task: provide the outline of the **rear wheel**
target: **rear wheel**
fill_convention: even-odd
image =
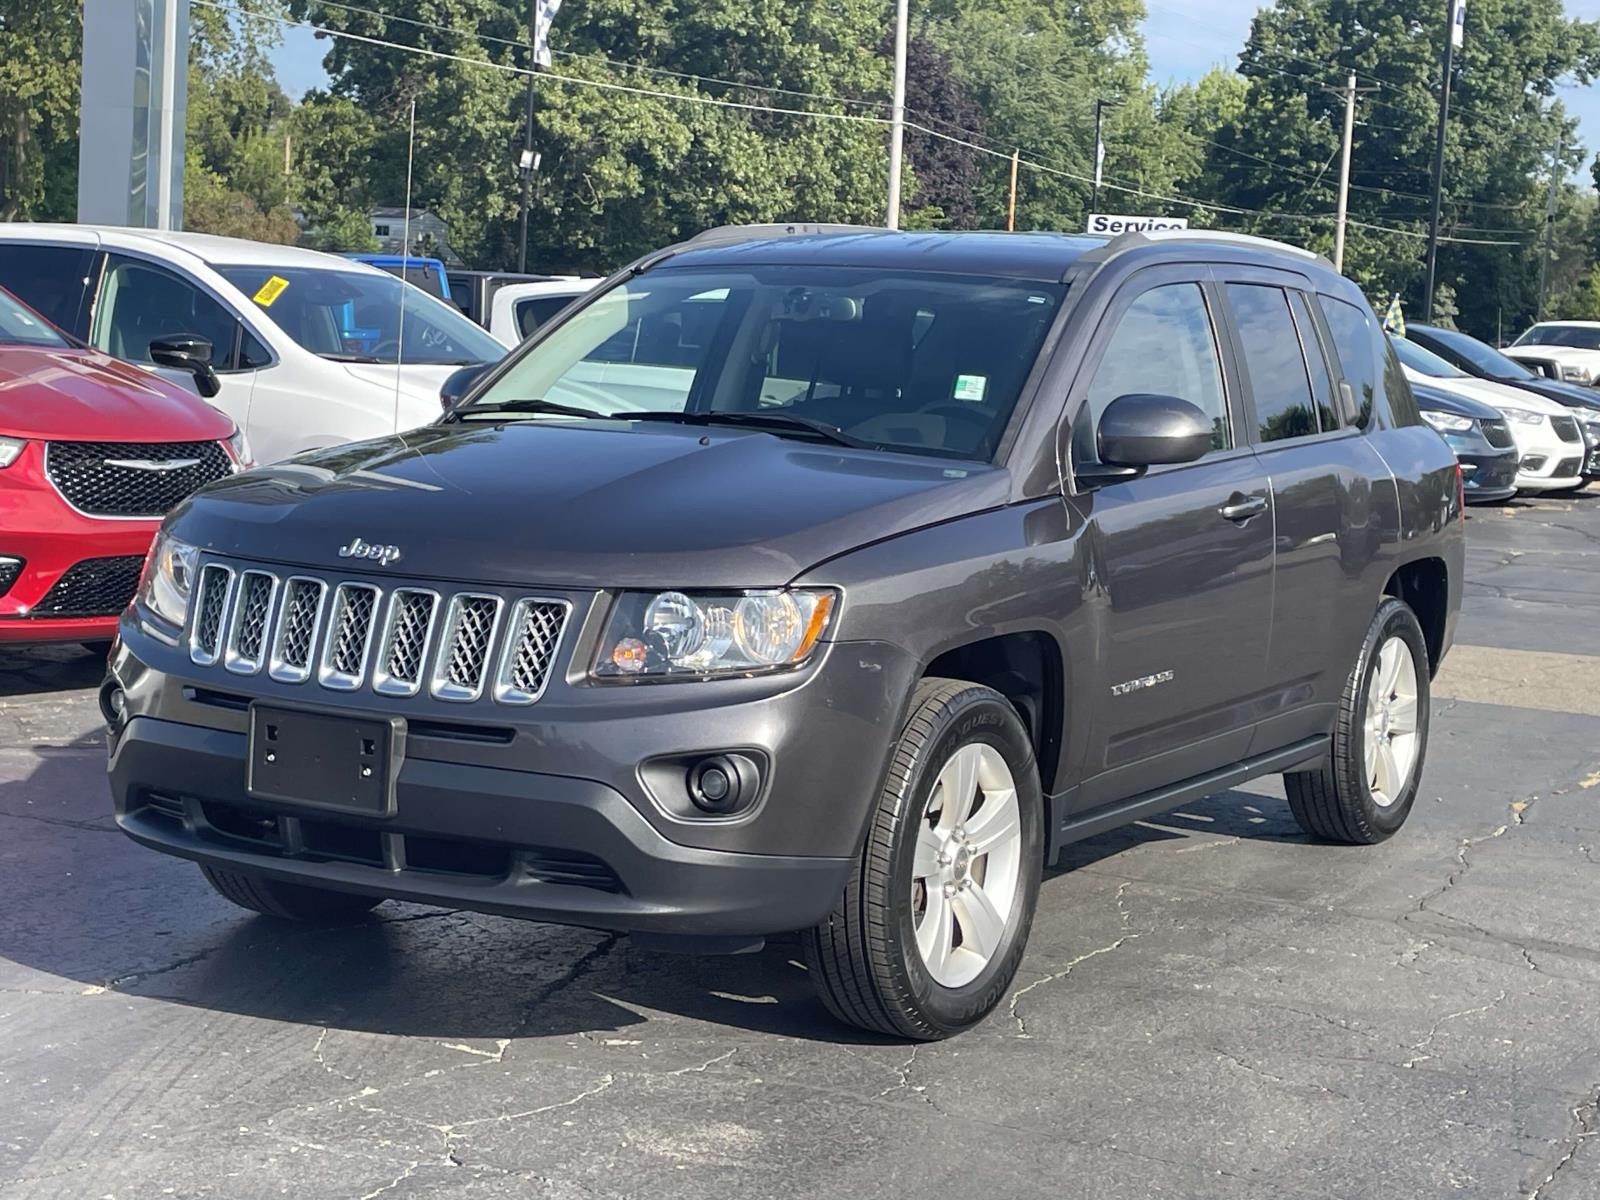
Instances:
[[[236,905],[266,916],[314,924],[332,924],[352,920],[368,912],[383,902],[382,898],[289,883],[250,873],[202,864],[201,870],[207,880],[218,893]]]
[[[845,1022],[895,1036],[934,1041],[980,1022],[1004,997],[1023,954],[1036,902],[1043,858],[1042,798],[1030,739],[1014,708],[998,692],[961,681],[927,680],[919,685],[857,867],[831,917],[804,935],[807,964],[829,1011]]]
[[[1413,611],[1401,600],[1389,598],[1379,607],[1343,693],[1329,762],[1316,770],[1286,773],[1285,788],[1292,813],[1305,832],[1327,840],[1352,844],[1374,844],[1390,837],[1402,827],[1414,803],[1426,751],[1430,693],[1429,659],[1424,636]]]

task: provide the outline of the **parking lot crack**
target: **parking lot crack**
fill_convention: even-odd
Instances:
[[[1043,976],[1012,994],[1009,1005],[1009,1012],[1017,1027],[1017,1038],[1028,1038],[1032,1036],[1028,1029],[1025,1019],[1019,1011],[1019,1004],[1025,996],[1039,987],[1062,980],[1068,976],[1081,964],[1091,959],[1114,952],[1126,943],[1141,936],[1137,933],[1129,933],[1118,938],[1110,944],[1082,954],[1070,961],[1061,970]]]
[[[1549,1171],[1527,1195],[1527,1200],[1540,1200],[1571,1163],[1584,1142],[1600,1133],[1600,1086],[1572,1109],[1572,1126],[1566,1137],[1558,1146],[1561,1154]]]
[[[126,985],[142,983],[144,980],[176,971],[203,961],[216,952],[218,946],[211,946],[182,957],[168,964],[142,971],[137,971],[111,979],[104,986],[108,989],[122,990]]]
[[[1230,1063],[1242,1070],[1263,1079],[1286,1087],[1309,1089],[1342,1099],[1351,1099],[1348,1095],[1312,1081],[1290,1079],[1265,1070],[1250,1063],[1227,1051],[1213,1046],[1212,1051],[1221,1059]]]
[[[1411,1046],[1412,1056],[1400,1065],[1406,1069],[1413,1069],[1417,1064],[1435,1058],[1433,1054],[1424,1052],[1430,1047],[1443,1026],[1449,1022],[1464,1017],[1489,1011],[1497,1006],[1507,998],[1508,993],[1503,990],[1493,1000],[1485,1004],[1449,1013],[1435,1020],[1424,1038]]]

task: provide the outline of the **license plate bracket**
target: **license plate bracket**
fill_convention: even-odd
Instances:
[[[245,791],[253,798],[381,817],[395,814],[394,784],[404,749],[404,721],[400,718],[355,717],[255,703],[251,704]]]

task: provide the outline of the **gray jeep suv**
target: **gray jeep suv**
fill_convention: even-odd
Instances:
[[[631,933],[652,945],[733,953],[797,930],[825,1005],[844,1021],[908,1038],[937,1039],[974,1024],[1002,999],[1023,954],[1043,871],[1067,844],[1269,773],[1284,773],[1293,815],[1317,839],[1374,844],[1404,824],[1424,765],[1430,678],[1450,644],[1463,582],[1462,494],[1455,456],[1421,418],[1362,295],[1320,258],[1276,243],[1219,235],[1033,236],[792,227],[717,231],[640,260],[488,372],[433,426],[252,471],[207,488],[169,517],[122,628],[103,693],[117,822],[139,843],[195,861],[224,897],[276,918],[346,919],[391,897]]]

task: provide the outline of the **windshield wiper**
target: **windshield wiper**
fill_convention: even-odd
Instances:
[[[614,419],[610,415],[579,407],[536,398],[524,398],[499,401],[491,404],[471,405],[455,411],[457,417],[473,414],[521,413],[570,416],[581,418]]]
[[[684,412],[661,411],[643,411],[617,414],[617,420],[657,421],[699,426],[723,425],[765,428],[777,434],[783,431],[807,434],[835,444],[853,448],[878,449],[879,444],[854,437],[832,424],[806,417],[774,412],[712,411]]]

